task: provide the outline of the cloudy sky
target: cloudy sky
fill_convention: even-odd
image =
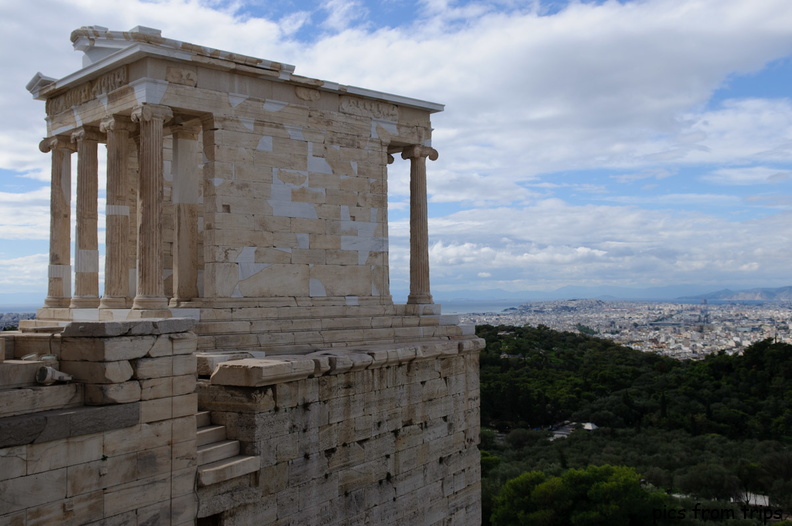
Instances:
[[[43,102],[34,101],[24,86],[37,71],[57,79],[80,68],[82,54],[71,49],[70,31],[81,26],[99,25],[122,31],[138,25],[160,28],[166,37],[293,64],[298,74],[444,103],[447,111],[434,115],[434,144],[441,157],[429,166],[431,268],[434,295],[441,298],[472,290],[545,291],[565,286],[653,287],[686,283],[712,288],[792,285],[792,4],[787,0],[653,0],[613,1],[521,0],[123,0],[39,0],[31,2],[0,2],[0,67],[0,292],[46,292],[49,158],[37,149],[45,130]],[[391,276],[395,299],[407,288],[407,163],[395,163],[390,170]]]

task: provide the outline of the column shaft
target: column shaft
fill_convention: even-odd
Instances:
[[[428,236],[428,210],[426,180],[426,157],[436,161],[438,155],[437,151],[431,148],[418,145],[406,147],[402,153],[402,159],[409,159],[411,163],[410,170],[410,293],[407,300],[408,304],[432,304],[433,300],[430,292],[429,269]]]
[[[163,207],[163,123],[172,117],[171,108],[146,104],[135,108],[132,113],[132,120],[140,124],[139,165],[138,215],[137,291],[132,308],[151,310],[167,308],[167,299],[164,294],[163,269],[163,252],[161,222]]]
[[[128,254],[129,240],[129,209],[127,198],[127,180],[131,123],[121,117],[113,116],[101,122],[100,129],[107,134],[107,180],[106,229],[105,288],[100,304],[101,308],[124,308],[129,306],[130,297],[129,288]]]
[[[73,148],[70,141],[62,138],[52,137],[41,142],[40,147],[42,152],[52,152],[51,179],[51,196],[50,205],[51,211],[49,264],[48,273],[48,293],[44,303],[46,307],[69,307],[71,295],[71,267],[70,263],[71,239],[70,211],[71,189],[71,155]]]
[[[198,297],[198,285],[197,287],[199,255],[198,248],[199,243],[198,224],[200,193],[200,184],[198,169],[198,146],[197,141],[200,128],[183,126],[173,130],[173,180],[172,199],[175,210],[175,235],[173,253],[173,283],[175,304],[192,300]]]
[[[99,300],[98,272],[99,270],[98,255],[98,143],[101,137],[96,129],[84,127],[75,131],[72,135],[72,141],[77,144],[78,161],[75,248],[75,289],[70,308],[98,308]]]

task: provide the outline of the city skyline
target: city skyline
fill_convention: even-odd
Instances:
[[[0,291],[45,295],[49,224],[49,158],[37,149],[45,130],[43,103],[34,100],[24,87],[37,71],[57,79],[80,68],[81,54],[72,50],[68,34],[80,26],[96,24],[123,31],[138,25],[161,28],[163,36],[296,65],[299,74],[446,104],[446,111],[433,116],[434,141],[441,158],[428,166],[432,290],[436,297],[453,297],[456,291],[548,291],[567,286],[657,287],[692,283],[707,289],[789,286],[787,264],[792,231],[792,82],[792,6],[783,0],[748,3],[734,0],[655,0],[616,2],[509,1],[457,2],[438,0],[385,2],[345,0],[270,2],[128,1],[121,6],[90,0],[73,3],[53,0],[0,6],[5,25],[2,33],[4,78],[0,80],[0,106],[5,117],[0,125]],[[408,173],[399,162],[389,171],[391,282],[395,300],[400,301],[408,281]],[[104,182],[100,179],[100,215],[104,207]]]

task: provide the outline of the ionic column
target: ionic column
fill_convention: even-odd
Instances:
[[[51,215],[49,264],[48,273],[48,293],[44,303],[48,307],[68,307],[71,299],[71,272],[70,257],[71,239],[70,216],[71,182],[71,154],[74,150],[70,140],[60,137],[52,137],[43,140],[40,144],[40,149],[43,153],[52,152],[51,177],[51,190],[50,211]]]
[[[100,308],[128,308],[129,295],[129,272],[128,268],[129,250],[129,207],[127,203],[127,181],[130,133],[134,126],[127,118],[112,116],[100,122],[100,130],[107,134],[107,179],[105,285],[104,294],[100,302]]]
[[[163,124],[173,116],[170,107],[146,104],[133,109],[131,116],[133,121],[139,123],[140,130],[139,159],[138,217],[137,289],[133,304],[133,309],[166,309],[167,299],[164,294],[163,271],[163,253],[161,223],[163,204]]]
[[[200,127],[177,126],[172,128],[173,144],[173,157],[172,168],[173,176],[172,201],[175,207],[175,226],[173,254],[173,275],[174,303],[189,301],[198,297],[197,277],[199,256],[198,249],[198,223],[200,192],[200,183],[198,169],[198,146],[197,141]]]
[[[99,304],[98,267],[98,158],[97,153],[98,143],[102,138],[95,128],[83,127],[74,131],[71,136],[72,142],[76,143],[78,153],[75,252],[75,292],[70,304],[70,308],[96,308]]]
[[[438,152],[430,147],[413,145],[403,149],[402,158],[410,160],[410,293],[407,300],[407,304],[429,304],[433,303],[430,291],[429,271],[428,232],[428,212],[426,178],[426,158],[433,160],[438,159]]]

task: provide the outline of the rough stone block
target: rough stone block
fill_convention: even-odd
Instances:
[[[244,359],[220,364],[211,377],[211,383],[218,385],[231,385],[252,387],[269,385],[306,378],[314,373],[315,367],[314,361],[310,359],[291,361],[282,361],[275,359]]]
[[[84,388],[84,396],[86,405],[96,405],[121,404],[139,401],[141,398],[141,387],[139,383],[135,381],[131,381],[115,384],[86,384]]]
[[[173,395],[176,396],[194,393],[196,390],[197,381],[195,375],[191,374],[186,375],[176,376],[173,377]]]
[[[32,386],[37,385],[35,381],[35,376],[38,369],[45,364],[40,361],[8,360],[0,364],[0,389],[5,389],[26,386]]]
[[[176,358],[167,356],[158,358],[141,358],[132,362],[132,367],[134,371],[134,378],[139,379],[148,379],[168,377],[173,376],[173,365]]]
[[[172,342],[172,351],[174,355],[183,354],[190,354],[195,352],[197,348],[197,335],[191,332],[183,332],[179,333],[171,334],[169,336]]]
[[[173,397],[173,377],[169,376],[161,378],[155,378],[143,379],[139,381],[139,385],[141,391],[140,400],[149,400],[169,397]]]
[[[68,383],[70,384],[56,384],[49,386],[38,386],[34,387],[0,390],[0,418],[62,408],[81,406],[83,402],[83,390],[80,384]]]
[[[139,509],[155,503],[168,500],[170,480],[170,476],[148,477],[110,488],[104,493],[104,510],[106,516],[111,516],[131,510]],[[159,522],[150,522],[154,525]]]
[[[173,356],[173,343],[171,337],[176,335],[164,334],[155,337],[155,340],[147,352],[147,356],[153,358],[169,356]],[[178,333],[181,334],[188,334],[186,333]]]
[[[0,482],[0,509],[5,513],[12,512],[61,500],[67,496],[67,470],[63,468],[43,473],[39,473]]]
[[[198,394],[194,393],[185,395],[173,397],[172,399],[172,417],[177,418],[190,415],[195,415],[197,411]]]
[[[20,477],[26,475],[26,452],[27,450],[25,446],[18,446],[0,449],[0,465],[3,469],[0,469],[0,481]]]
[[[76,437],[56,441],[34,444],[27,446],[27,455],[28,475],[58,469],[69,465],[93,461],[101,458],[103,436],[99,435],[88,436]]]
[[[160,421],[172,418],[172,410],[173,410],[171,398],[160,398],[162,399],[157,399],[142,401],[140,403],[140,421],[143,423],[148,423]]]
[[[75,380],[85,383],[106,384],[127,382],[133,375],[133,369],[128,361],[94,362],[68,361],[60,361],[60,369],[64,372],[73,376]]]
[[[143,357],[148,353],[157,338],[153,336],[124,337],[63,337],[61,344],[61,359],[73,361],[114,361],[129,360]]]
[[[186,355],[178,355],[173,357],[173,367],[172,372],[173,376],[196,375],[197,363],[196,357],[192,354],[188,354]]]
[[[196,354],[197,364],[197,374],[200,376],[210,376],[219,364],[227,361],[250,358],[254,357],[249,352],[239,351],[228,351],[226,352],[201,352]]]

